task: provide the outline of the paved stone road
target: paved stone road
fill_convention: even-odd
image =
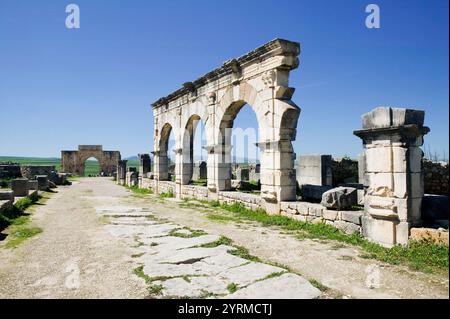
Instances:
[[[321,292],[310,284],[307,280],[298,275],[290,273],[282,268],[241,258],[229,253],[234,247],[217,243],[221,237],[214,235],[209,235],[200,231],[192,230],[173,223],[155,219],[150,209],[113,205],[104,207],[100,206],[96,207],[99,214],[108,218],[109,225],[105,226],[112,235],[121,238],[131,239],[137,244],[133,255],[136,259],[137,263],[142,264],[142,271],[148,279],[150,287],[159,290],[152,296],[178,298],[182,297],[195,298],[215,297],[236,298],[315,298],[320,296]],[[230,292],[231,287],[235,287],[236,291]]]
[[[199,230],[193,230],[178,224],[156,218],[150,208],[129,204],[140,200],[130,200],[130,192],[106,179],[84,179],[67,188],[60,188],[58,193],[44,206],[39,207],[34,214],[33,223],[44,230],[42,234],[28,240],[16,250],[0,249],[0,298],[64,298],[68,297],[83,298],[168,298],[318,298],[322,293],[305,279],[282,268],[259,262],[251,261],[231,254],[235,247],[217,243],[221,236],[208,234]]]
[[[257,298],[326,298],[333,297],[356,298],[448,298],[448,274],[428,274],[412,271],[402,266],[394,266],[361,257],[362,252],[358,247],[330,241],[299,238],[276,227],[265,227],[258,223],[244,220],[230,220],[231,213],[221,213],[210,209],[191,206],[187,203],[161,199],[154,196],[136,197],[129,191],[106,178],[86,178],[69,187],[61,187],[45,205],[37,206],[33,213],[32,225],[43,229],[42,233],[27,240],[14,250],[6,249],[0,240],[0,298],[146,298],[153,291],[152,297]],[[251,261],[229,253],[235,250],[226,241],[216,242],[223,234],[233,240],[233,245],[245,246],[252,255],[259,257],[263,262]],[[304,278],[316,280],[330,288],[321,293]],[[277,263],[288,266],[295,274],[286,272],[283,268],[271,265]],[[224,220],[211,218],[216,216],[229,218]]]

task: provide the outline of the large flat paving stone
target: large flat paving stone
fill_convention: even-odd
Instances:
[[[205,258],[221,254],[226,254],[231,247],[229,246],[222,245],[217,247],[211,248],[190,248],[178,250],[173,251],[173,250],[170,251],[164,250],[157,254],[151,255],[149,257],[157,262],[170,263],[176,264],[183,263],[190,263],[192,264],[201,260]]]
[[[259,279],[262,279],[274,273],[284,272],[285,270],[281,268],[261,263],[255,262],[250,262],[250,263],[240,266],[227,269],[219,273],[218,276],[220,279],[237,284],[240,286],[245,286],[250,284],[254,282]]]
[[[188,238],[184,238],[180,237],[170,236],[155,238],[143,238],[141,241],[146,245],[157,244],[156,246],[152,246],[152,251],[156,252],[172,250],[176,250],[199,246],[217,241],[220,237],[216,235],[204,235],[196,237]]]
[[[309,299],[318,298],[321,294],[320,290],[311,285],[307,280],[295,274],[287,273],[277,277],[270,278],[262,281],[259,281],[237,291],[230,295],[226,296],[226,298],[237,299]]]

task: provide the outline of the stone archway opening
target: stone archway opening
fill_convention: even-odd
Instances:
[[[89,158],[85,160],[83,165],[84,177],[97,177],[102,175],[100,169],[100,164],[99,160],[95,157],[89,157]]]
[[[175,175],[174,154],[170,154],[175,151],[174,148],[175,143],[172,125],[167,123],[162,127],[159,142],[159,148],[156,155],[157,155],[158,161],[154,163],[158,166],[158,171],[162,173],[159,174],[159,181],[170,181]]]
[[[181,156],[183,160],[182,175],[182,179],[181,183],[184,185],[191,184],[201,186],[207,186],[207,154],[204,148],[206,144],[205,137],[205,127],[204,123],[199,115],[195,114],[188,119],[183,136],[183,147]]]
[[[259,173],[260,171],[260,151],[258,147],[260,127],[256,114],[251,105],[243,101],[238,101],[233,103],[227,108],[220,124],[220,140],[223,149],[228,149],[230,154],[224,154],[222,160],[226,163],[230,162],[229,167],[223,168],[223,172],[228,176],[222,184],[226,187],[221,190],[233,190],[259,194],[261,189]]]

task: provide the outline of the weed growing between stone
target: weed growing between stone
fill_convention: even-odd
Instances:
[[[125,186],[126,188],[130,190],[136,195],[144,195],[153,194],[153,191],[150,189],[146,189],[140,188],[137,186]]]

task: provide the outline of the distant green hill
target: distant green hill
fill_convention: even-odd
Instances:
[[[61,164],[61,158],[50,158],[28,157],[2,156],[0,156],[0,162],[9,162],[18,163],[22,165],[40,165],[44,166],[49,165],[55,165],[56,170],[60,170]],[[98,161],[89,160],[85,162],[85,176],[94,175],[99,175],[100,168]],[[130,167],[139,167],[139,160],[131,160],[126,164]]]

